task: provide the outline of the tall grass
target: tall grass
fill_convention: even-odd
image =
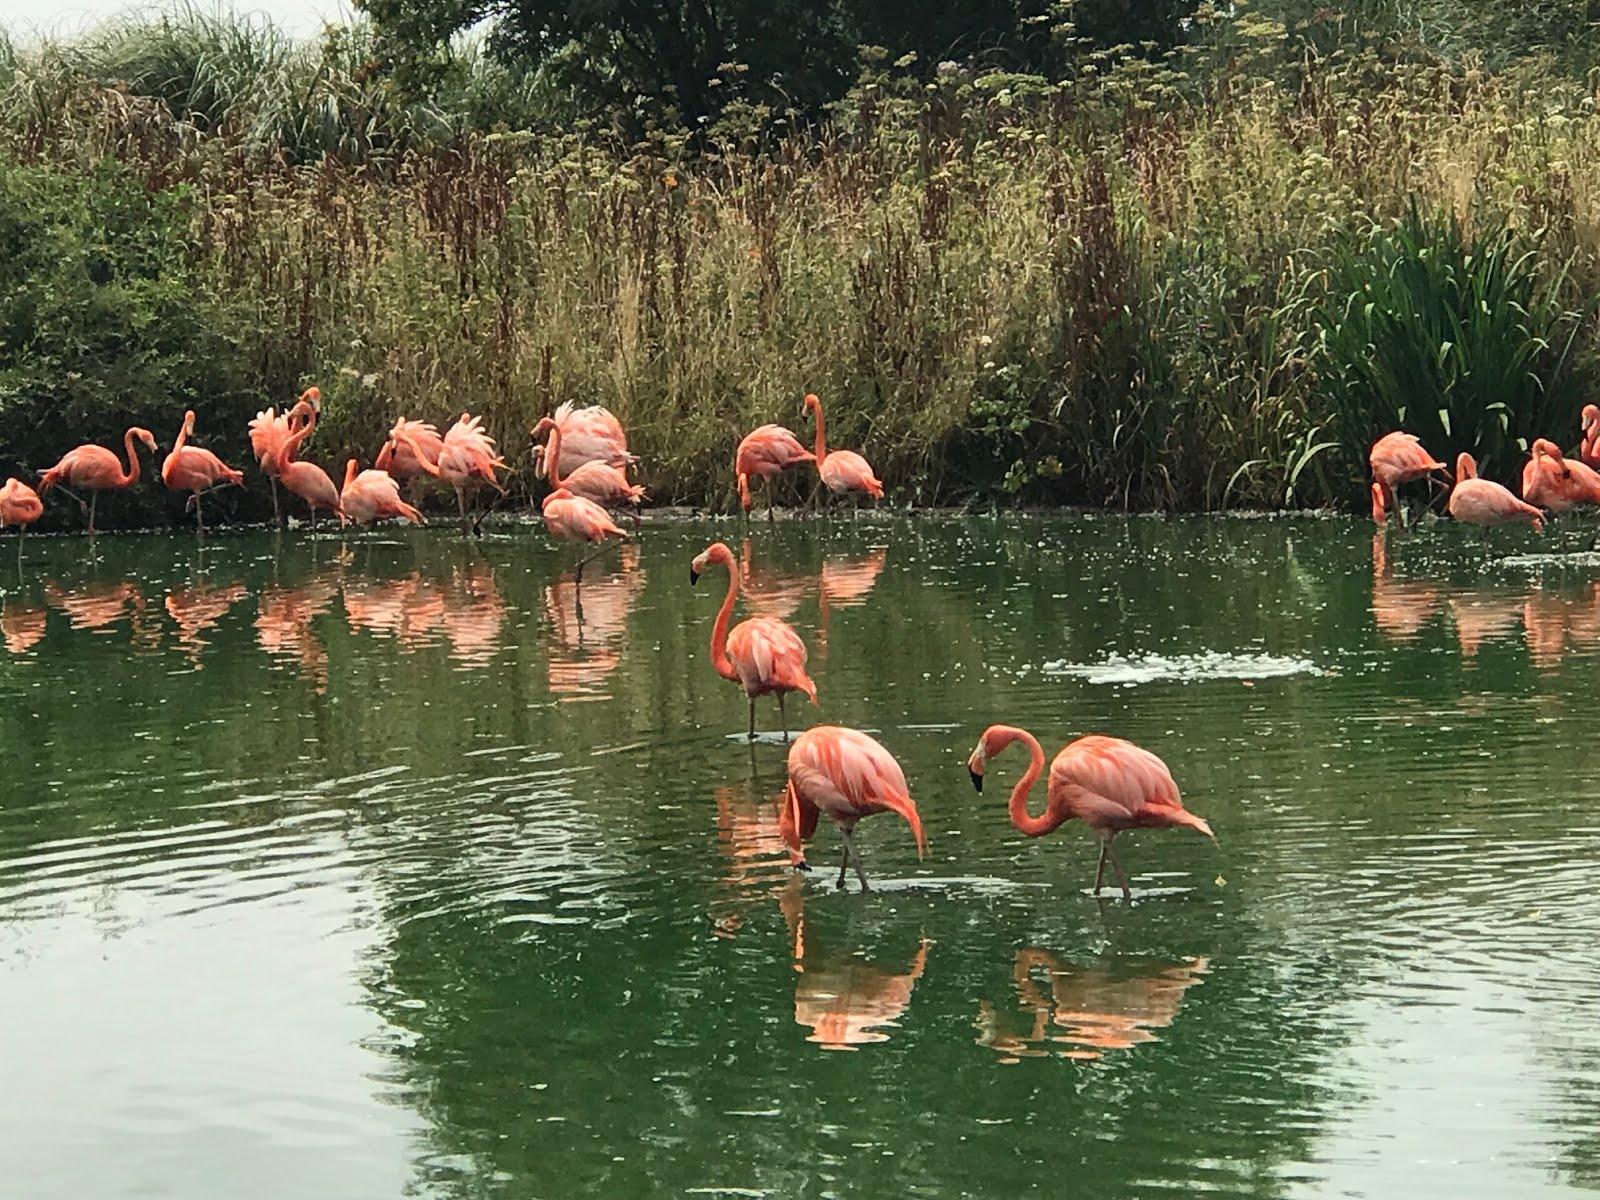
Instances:
[[[1105,57],[1068,82],[947,71],[927,86],[885,71],[866,78],[825,125],[750,141],[729,131],[692,154],[681,137],[621,147],[597,132],[524,132],[560,99],[472,55],[452,65],[445,91],[426,104],[400,100],[369,68],[364,30],[334,30],[317,45],[287,43],[266,27],[180,15],[14,54],[0,74],[0,158],[22,171],[82,180],[109,169],[184,229],[162,243],[171,269],[224,314],[225,337],[202,351],[229,383],[226,405],[181,371],[157,385],[162,406],[220,405],[213,429],[243,443],[239,412],[319,382],[328,401],[319,454],[372,453],[396,413],[440,419],[479,410],[517,463],[537,415],[564,400],[610,405],[629,427],[645,480],[661,500],[726,505],[732,498],[732,447],[752,424],[778,419],[804,430],[800,400],[810,390],[828,400],[831,437],[868,453],[898,500],[928,503],[981,497],[1160,509],[1356,502],[1367,434],[1451,413],[1445,446],[1469,445],[1509,473],[1517,441],[1537,429],[1566,441],[1596,349],[1585,300],[1600,283],[1600,131],[1586,87],[1434,63],[1385,60],[1372,48],[1298,57],[1287,32],[1247,25],[1210,68],[1195,53],[1155,65]],[[0,455],[44,462],[36,424],[0,430]],[[36,202],[0,189],[0,222]],[[134,400],[107,385],[104,426]],[[178,334],[151,355],[198,353]],[[11,385],[0,343],[0,405]],[[1372,288],[1373,316],[1349,297]]]

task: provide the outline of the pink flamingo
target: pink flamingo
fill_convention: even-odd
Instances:
[[[715,542],[691,562],[690,583],[694,585],[709,563],[727,567],[730,583],[715,621],[710,644],[711,663],[720,676],[743,687],[749,700],[749,738],[755,739],[755,701],[758,696],[776,694],[785,738],[788,742],[785,706],[786,693],[800,690],[817,704],[816,686],[806,672],[807,650],[798,635],[787,623],[775,617],[757,616],[741,622],[729,632],[728,626],[739,589],[738,573],[731,550],[723,542]]]
[[[436,462],[431,463],[410,433],[391,431],[397,442],[408,441],[422,470],[448,482],[457,493],[463,536],[470,531],[480,533],[482,516],[469,523],[466,498],[466,490],[478,481],[486,482],[502,496],[506,494],[495,473],[507,465],[498,455],[494,441],[483,431],[481,419],[464,412],[457,422],[445,433]]]
[[[1369,450],[1369,463],[1374,484],[1372,495],[1372,515],[1375,522],[1382,524],[1386,523],[1387,509],[1396,505],[1395,489],[1399,484],[1426,477],[1432,471],[1445,469],[1445,464],[1435,460],[1424,449],[1415,435],[1398,431],[1380,437]],[[1400,514],[1402,526],[1405,522],[1403,510]]]
[[[27,525],[33,524],[42,514],[43,506],[39,497],[31,487],[12,476],[0,489],[0,529],[13,525],[18,527],[18,566],[21,570],[22,543]]]
[[[617,505],[631,505],[637,508],[647,497],[643,486],[629,484],[624,468],[596,460],[584,461],[569,473],[562,464],[566,459],[564,433],[560,424],[551,417],[543,417],[530,433],[535,440],[548,430],[549,436],[548,448],[541,465],[548,464],[550,468],[549,478],[554,489],[564,488],[573,494],[604,506]]]
[[[562,436],[555,466],[561,475],[570,475],[585,463],[598,462],[611,467],[624,468],[638,463],[637,456],[628,452],[626,434],[617,418],[602,406],[576,408],[572,401],[566,401],[555,409],[552,420]],[[546,478],[552,463],[546,453],[541,451],[537,454],[536,476]],[[548,453],[555,453],[553,446]]]
[[[863,456],[853,451],[842,450],[828,451],[825,444],[824,414],[821,402],[815,394],[807,394],[804,399],[804,407],[814,415],[816,424],[814,457],[820,479],[834,495],[864,494],[874,499],[881,499],[884,493],[882,485]]]
[[[293,407],[278,415],[274,406],[258,412],[247,426],[253,454],[271,486],[275,522],[281,519],[278,491],[276,462],[277,452],[292,433],[296,431],[309,415],[320,410],[321,390],[313,385],[304,390]]]
[[[341,493],[325,471],[315,464],[296,460],[294,456],[314,430],[317,422],[317,415],[314,409],[308,421],[286,439],[273,455],[274,467],[285,488],[308,503],[313,530],[318,509],[329,511],[342,520]]]
[[[1050,765],[1046,809],[1040,817],[1031,817],[1027,810],[1028,795],[1045,767],[1045,756],[1037,739],[1024,729],[995,724],[985,730],[967,765],[974,785],[981,793],[987,761],[1019,739],[1031,750],[1031,765],[1010,795],[1009,814],[1014,827],[1029,837],[1044,836],[1074,817],[1088,824],[1100,841],[1100,853],[1095,876],[1094,894],[1101,892],[1104,864],[1109,856],[1126,899],[1132,899],[1129,884],[1111,845],[1118,832],[1139,828],[1190,827],[1216,840],[1207,822],[1186,810],[1167,766],[1156,755],[1124,739],[1094,735],[1078,738],[1062,749]]]
[[[1564,459],[1558,446],[1548,439],[1540,438],[1534,441],[1530,457],[1523,470],[1522,489],[1523,499],[1534,506],[1548,509],[1556,513],[1566,512],[1582,504],[1600,504],[1600,474],[1577,459]]]
[[[814,834],[820,813],[826,812],[840,830],[844,853],[836,886],[843,888],[847,869],[852,863],[863,890],[870,890],[852,833],[857,822],[864,817],[885,812],[897,813],[908,822],[915,838],[919,860],[928,846],[920,819],[898,762],[882,745],[865,733],[845,727],[824,725],[811,728],[797,738],[787,756],[788,781],[779,829],[789,849],[792,863],[799,870],[810,870],[803,853],[803,841]]]
[[[206,490],[229,484],[243,487],[243,473],[226,466],[212,451],[186,444],[194,429],[195,415],[194,410],[187,410],[173,448],[165,458],[162,469],[162,481],[171,490],[192,492],[189,505],[195,509],[197,520],[197,537],[203,537],[204,528],[201,498]]]
[[[1581,443],[1578,457],[1587,466],[1600,469],[1600,408],[1593,404],[1586,404],[1581,411]]]
[[[422,514],[400,498],[398,485],[387,472],[376,469],[361,471],[357,460],[351,457],[348,462],[337,511],[342,527],[347,520],[360,525],[369,525],[386,518],[399,517],[418,525],[424,523]]]
[[[748,482],[750,477],[770,478],[789,468],[815,461],[815,456],[804,448],[790,430],[775,424],[767,424],[756,429],[740,442],[736,452],[736,471],[742,509],[748,515],[753,503]],[[768,521],[773,521],[772,497],[769,484]]]
[[[129,467],[124,471],[121,462],[111,450],[96,444],[84,444],[70,451],[40,478],[39,494],[46,494],[60,482],[91,491],[88,509],[88,533],[92,538],[95,533],[94,516],[99,490],[128,488],[139,482],[141,466],[135,447],[135,439],[142,441],[152,453],[157,447],[156,439],[147,429],[131,427],[125,432],[124,445]]]
[[[544,522],[551,535],[559,540],[588,544],[599,543],[598,548],[578,559],[575,565],[575,584],[580,586],[583,566],[604,551],[608,539],[614,537],[627,542],[629,536],[614,523],[604,508],[590,500],[573,494],[565,488],[558,488],[542,499],[541,508]],[[577,616],[582,620],[581,607]]]
[[[421,476],[437,475],[438,460],[443,449],[443,439],[433,424],[415,420],[410,420],[402,416],[395,423],[377,457],[374,469],[385,471],[399,483]]]
[[[1505,486],[1478,477],[1474,460],[1470,454],[1462,451],[1457,460],[1456,482],[1449,496],[1448,513],[1457,521],[1477,525],[1481,528],[1486,553],[1488,529],[1493,526],[1525,522],[1531,524],[1536,532],[1542,532],[1544,522],[1540,510],[1518,499]]]

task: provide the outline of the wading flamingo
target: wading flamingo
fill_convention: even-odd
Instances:
[[[95,505],[100,490],[129,488],[140,479],[141,465],[135,446],[136,439],[143,442],[148,450],[153,452],[157,446],[156,438],[147,430],[139,427],[131,427],[125,432],[124,444],[128,465],[125,471],[121,462],[111,450],[96,444],[84,444],[70,451],[40,477],[39,492],[43,496],[60,483],[90,491],[90,499],[87,507],[88,533],[92,538],[95,533]]]
[[[193,506],[197,519],[197,537],[203,537],[204,528],[201,498],[205,491],[228,484],[243,486],[243,473],[226,466],[212,451],[185,444],[193,434],[196,413],[188,409],[172,450],[165,458],[162,469],[162,480],[170,490],[192,492],[189,504]]]
[[[376,469],[361,471],[357,460],[352,458],[348,460],[338,511],[342,527],[346,520],[359,525],[370,525],[385,518],[400,517],[418,526],[423,523],[423,516],[417,509],[401,500],[396,482],[386,472]]]
[[[43,506],[39,497],[31,487],[12,477],[0,488],[0,529],[13,525],[18,526],[18,566],[21,570],[22,542],[27,524],[32,524],[42,515]]]
[[[814,394],[807,394],[804,399],[804,408],[813,414],[816,421],[814,457],[820,479],[834,495],[864,494],[874,499],[882,499],[883,487],[865,458],[856,452],[845,450],[827,451],[825,441],[824,412],[819,398]]]
[[[569,473],[562,464],[566,460],[564,433],[560,425],[552,417],[543,417],[531,431],[531,436],[536,440],[548,430],[549,438],[544,460],[554,466],[549,475],[552,488],[558,490],[564,488],[573,494],[603,506],[631,505],[636,510],[647,497],[644,487],[628,483],[624,468],[593,460],[583,462]]]
[[[341,493],[325,471],[315,464],[299,461],[294,458],[299,448],[315,429],[317,417],[314,411],[309,420],[287,439],[276,452],[273,462],[279,478],[287,490],[304,500],[308,505],[313,531],[317,510],[322,509],[342,518]]]
[[[276,460],[278,451],[291,434],[295,432],[311,413],[320,411],[320,389],[312,385],[304,390],[293,407],[280,414],[272,407],[258,412],[247,426],[252,451],[271,486],[275,522],[282,519],[278,493]]]
[[[576,408],[572,401],[566,401],[556,409],[551,419],[562,434],[556,468],[562,476],[570,475],[586,463],[595,462],[614,467],[625,468],[638,462],[637,456],[628,452],[625,432],[616,417],[602,406]],[[543,449],[536,451],[536,476],[546,478],[552,463]]]
[[[398,424],[391,432],[396,442],[409,441],[421,470],[447,481],[457,494],[463,536],[470,532],[481,533],[482,514],[469,523],[466,496],[467,489],[479,482],[486,482],[503,497],[507,491],[499,483],[496,471],[507,466],[498,455],[494,441],[481,428],[481,418],[463,412],[460,418],[444,435],[436,462],[429,463],[425,453],[411,434],[399,430]]]
[[[803,853],[803,841],[814,834],[820,813],[826,812],[838,827],[843,844],[843,857],[836,887],[843,887],[848,866],[853,865],[863,890],[870,890],[852,833],[860,818],[890,811],[904,818],[912,829],[920,860],[927,845],[920,818],[899,764],[881,744],[862,732],[847,727],[823,725],[804,731],[788,752],[788,780],[779,829],[790,851],[791,862],[799,870],[810,870]]]
[[[1469,453],[1462,452],[1457,459],[1456,482],[1449,495],[1448,512],[1457,521],[1477,525],[1481,528],[1486,553],[1488,530],[1492,526],[1523,522],[1531,524],[1536,532],[1543,532],[1543,517],[1539,509],[1518,499],[1503,485],[1477,477],[1475,462]]]
[[[742,510],[748,515],[753,504],[748,482],[750,477],[770,478],[789,468],[815,461],[815,456],[804,448],[790,430],[775,424],[767,424],[756,429],[740,442],[736,452],[736,471]],[[768,521],[773,521],[771,486],[768,490]]]
[[[1395,489],[1399,484],[1426,477],[1432,471],[1445,469],[1445,464],[1435,460],[1424,449],[1415,435],[1397,431],[1379,438],[1369,450],[1369,464],[1374,485],[1372,512],[1373,519],[1380,524],[1386,523],[1387,509],[1396,506]],[[1405,523],[1403,510],[1398,512],[1403,527]]]
[[[433,424],[402,417],[391,428],[388,439],[378,453],[374,469],[385,471],[399,484],[420,476],[437,475],[438,460],[443,448],[443,439]]]
[[[559,540],[586,544],[599,543],[598,547],[587,555],[581,553],[575,565],[575,585],[581,585],[582,567],[605,550],[607,539],[614,537],[627,541],[629,535],[616,525],[604,508],[590,500],[575,495],[562,487],[545,496],[540,505],[547,532]],[[577,616],[582,621],[581,606]]]
[[[738,593],[738,572],[731,550],[723,542],[715,542],[691,562],[690,583],[694,585],[709,563],[725,566],[729,574],[729,586],[713,627],[710,645],[711,664],[720,676],[743,686],[749,701],[749,738],[755,738],[755,702],[757,697],[775,693],[780,711],[784,740],[788,741],[785,704],[787,692],[803,691],[815,706],[817,702],[816,686],[806,672],[807,650],[798,635],[786,622],[774,617],[755,616],[745,620],[729,631],[728,626]]]
[[[1564,459],[1558,446],[1548,439],[1540,438],[1534,441],[1530,457],[1524,468],[1522,478],[1522,498],[1530,504],[1561,514],[1584,504],[1600,504],[1600,474],[1578,459]]]
[[[1583,407],[1581,414],[1581,439],[1578,457],[1584,464],[1600,470],[1600,407],[1589,403]]]
[[[1118,832],[1139,828],[1190,827],[1215,840],[1207,821],[1185,810],[1177,787],[1166,765],[1156,755],[1124,739],[1095,735],[1077,738],[1061,750],[1050,765],[1045,813],[1035,819],[1027,811],[1028,796],[1046,764],[1043,751],[1035,736],[1023,729],[995,724],[985,730],[967,765],[974,785],[980,793],[988,760],[1019,739],[1031,750],[1030,766],[1010,796],[1009,813],[1013,826],[1029,837],[1044,836],[1074,817],[1087,823],[1099,839],[1100,849],[1093,891],[1100,893],[1105,863],[1109,856],[1125,898],[1131,900],[1130,886],[1111,845]]]

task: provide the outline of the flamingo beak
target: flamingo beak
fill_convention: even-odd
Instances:
[[[976,791],[981,794],[983,790],[983,774],[974,770],[969,766],[969,774]]]
[[[696,584],[700,576],[700,572],[695,566],[691,564],[689,574],[690,582],[692,586]]]

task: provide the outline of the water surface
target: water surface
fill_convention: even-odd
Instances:
[[[31,1198],[134,1197],[709,1195],[831,1196],[1173,1195],[1489,1197],[1563,1195],[1600,1188],[1600,843],[1590,750],[1600,675],[1600,567],[1581,532],[1496,541],[1496,562],[1447,526],[1384,542],[1355,521],[1067,518],[759,526],[663,525],[586,570],[579,621],[568,559],[533,528],[503,527],[474,545],[432,529],[337,539],[259,534],[190,538],[29,539],[21,579],[0,552],[0,1063],[0,1177]],[[746,745],[743,695],[711,672],[704,645],[723,585],[715,570],[691,589],[686,564],[715,535],[741,556],[751,610],[785,616],[808,641],[823,704],[789,714],[872,730],[903,763],[932,841],[925,861],[891,816],[860,827],[873,894],[833,890],[836,834],[820,830],[808,878],[790,873],[775,828],[784,750],[775,735]],[[1136,902],[1089,895],[1095,849],[1080,828],[1030,842],[1007,823],[1004,794],[1026,764],[1018,750],[994,761],[986,795],[973,794],[963,764],[984,724],[1027,725],[1052,753],[1071,735],[1099,730],[1133,738],[1161,754],[1220,842],[1173,830],[1122,839]]]

